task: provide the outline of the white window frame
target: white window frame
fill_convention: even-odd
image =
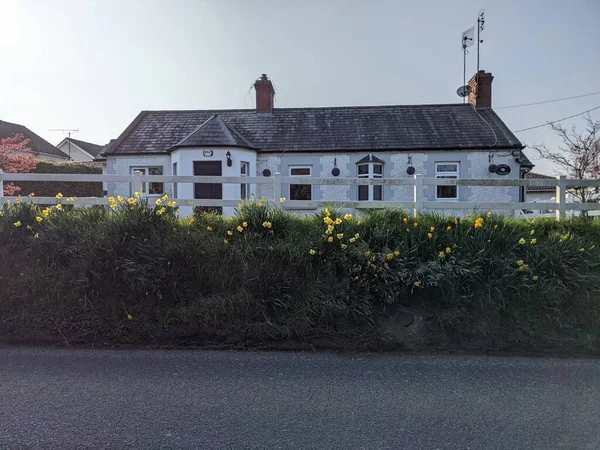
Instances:
[[[164,195],[165,191],[165,183],[157,182],[146,182],[142,182],[142,187],[141,194],[147,196],[160,196]],[[151,165],[149,166],[131,166],[130,169],[131,174],[134,175],[136,171],[141,171],[143,175],[149,175],[149,169],[161,169],[161,175],[164,175],[164,166],[159,166]],[[153,183],[162,184],[162,193],[149,194],[149,185]]]
[[[435,161],[435,178],[441,178],[460,179],[460,162],[456,161]],[[436,200],[445,201],[459,201],[460,196],[459,193],[459,186],[456,186],[456,197],[438,197],[438,184],[435,187],[435,196]],[[456,171],[441,171],[437,168],[442,165],[456,165]]]
[[[292,177],[312,177],[312,166],[308,165],[291,165],[293,166],[288,166],[289,172],[289,176]],[[295,175],[291,173],[295,169],[308,169],[309,171],[309,175]],[[304,201],[312,201],[313,185],[303,185],[305,186],[309,186],[310,198],[306,200],[301,200]],[[291,183],[290,182],[289,189],[289,199],[292,200],[291,195],[291,188],[293,184]]]
[[[242,183],[240,186],[240,199],[244,200],[248,200],[250,196],[250,185],[246,183]],[[250,163],[243,160],[240,164],[240,177],[249,177],[250,167]],[[245,173],[243,172],[245,167]]]
[[[363,163],[357,164],[357,177],[362,178],[377,179],[384,178],[384,163],[378,162],[367,162]],[[374,200],[374,185],[370,184],[372,185],[368,185],[368,199],[364,200],[360,200],[360,196],[359,194],[360,188],[360,184],[357,188],[357,199],[360,201],[383,201],[384,196],[384,192],[383,185],[377,185],[381,187],[381,200]],[[368,165],[368,170],[366,174],[359,174],[359,167]],[[374,170],[374,166],[381,166],[381,174],[376,174]]]

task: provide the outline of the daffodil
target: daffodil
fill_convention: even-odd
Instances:
[[[73,197],[69,197],[67,200],[67,202],[71,204],[72,202],[73,204],[74,199]]]
[[[357,233],[353,236],[357,239],[360,238],[360,234],[358,233]]]
[[[111,204],[110,206],[111,210],[115,211],[115,209],[116,211],[118,207],[117,204]]]
[[[344,215],[344,220],[348,221],[352,220],[353,217],[352,214],[347,213],[347,214]]]
[[[522,264],[524,265],[519,266],[518,270],[521,271],[525,271],[529,270],[529,266],[526,264]]]
[[[413,283],[414,287],[421,287],[421,283],[420,281],[416,281]]]
[[[157,200],[156,198],[155,204],[158,206],[162,204],[162,199],[158,198]]]
[[[242,231],[243,233],[243,227],[238,225],[236,229],[237,229],[237,231],[241,233]]]
[[[272,227],[272,223],[268,221],[264,221],[266,222],[263,222],[262,226],[265,228],[271,229]]]
[[[63,198],[63,194],[59,192],[60,193],[56,194],[56,199],[61,200]]]
[[[338,233],[336,236],[340,241],[343,237],[344,236],[343,233]]]
[[[400,251],[396,250],[395,249],[394,254],[395,256],[399,256],[400,255]]]
[[[115,203],[116,201],[114,197],[111,196],[109,197],[108,198],[109,203]]]
[[[444,251],[440,251],[438,255],[440,259],[444,259],[445,258],[445,254]]]
[[[159,215],[161,215],[165,213],[166,212],[166,208],[165,207],[161,207],[156,213]]]
[[[414,222],[413,225],[414,227],[418,227],[418,222]]]
[[[33,237],[36,239],[40,238],[39,237],[39,233],[35,233]]]
[[[191,224],[195,223],[195,220],[197,220],[193,217],[192,216],[189,220],[189,224]]]
[[[125,203],[125,200],[123,196],[119,195],[117,197],[118,202],[122,204]]]
[[[13,223],[14,226],[18,228],[19,227],[22,225],[21,221],[17,221]]]
[[[453,230],[452,229],[452,227],[451,226],[447,226],[446,230],[449,231]]]
[[[411,230],[408,228],[406,228],[406,232],[410,232]]]
[[[445,252],[449,254],[453,251],[452,250],[450,247],[446,247]]]
[[[140,198],[141,196],[141,192],[137,191],[134,193],[134,195],[136,198]]]
[[[538,281],[539,277],[540,276],[535,275],[533,277],[532,275],[532,280],[534,281]]]
[[[130,314],[127,315],[127,320],[132,320],[133,318],[134,317]]]
[[[317,252],[313,249],[310,249],[309,252],[310,255],[315,255],[316,253]]]
[[[43,218],[39,216],[35,216],[37,217],[35,219],[37,223],[41,223],[43,220]]]
[[[325,210],[325,214],[328,218],[329,217],[331,216],[331,212],[329,208],[326,208]]]
[[[343,222],[341,218],[336,218],[335,220],[335,224],[338,225],[342,223]]]
[[[326,231],[326,234],[332,234],[333,230],[334,230],[334,226],[333,225],[329,225]]]
[[[435,231],[435,227],[433,226],[430,227],[430,232],[434,233],[433,232]]]
[[[29,195],[29,197],[34,197],[35,195],[34,191],[33,193],[32,191]]]
[[[519,238],[521,239],[517,242],[521,245],[525,245],[526,244],[526,240],[523,238]]]
[[[517,260],[516,263],[518,267],[519,265],[519,267],[524,265],[524,261],[522,260]]]
[[[474,223],[474,228],[482,228],[484,223],[483,218],[480,217],[476,219]]]
[[[490,210],[487,214],[487,217],[490,218],[494,215],[493,214]]]
[[[430,240],[433,236],[433,234],[431,233],[427,233],[427,236]]]
[[[280,203],[284,203],[286,202],[286,198],[284,197],[282,197],[279,199]]]
[[[387,253],[386,255],[386,259],[389,261],[391,261],[393,259],[394,255],[393,253]]]
[[[11,200],[6,200],[6,205],[9,206],[11,205]]]
[[[233,234],[233,232],[229,230],[228,229],[227,234],[228,236],[232,236]]]
[[[129,198],[128,201],[128,203],[131,205],[133,205],[137,203],[136,199],[132,197],[133,198]]]
[[[579,252],[585,252],[585,248],[581,247],[580,249],[579,247]]]
[[[570,234],[568,233],[561,235],[561,240],[564,241],[568,240],[570,236]]]
[[[327,215],[325,218],[324,216],[323,222],[328,225],[330,225],[335,222],[329,217]]]
[[[174,201],[170,201],[167,205],[167,206],[172,208],[176,206],[176,202]]]
[[[224,244],[228,244],[229,243],[227,239],[224,239],[223,242]]]
[[[168,199],[168,195],[166,194],[162,196],[162,199],[165,203]]]
[[[350,238],[349,241],[349,243],[354,243],[356,242],[356,238]]]
[[[214,229],[210,226],[207,226],[206,229],[206,230],[210,232]]]
[[[61,204],[57,204],[56,207],[57,210],[61,211],[63,208]]]
[[[31,225],[26,225],[26,229],[28,230],[32,230],[32,229]]]
[[[42,210],[42,214],[44,217],[48,217],[50,213],[50,209],[48,208],[44,208],[46,209]]]
[[[406,223],[404,224],[408,223],[408,218],[406,217],[403,218],[403,223]]]
[[[347,244],[341,244],[341,247],[342,249],[346,249],[347,248]]]
[[[530,244],[532,245],[536,245],[537,241],[537,239],[533,238],[535,239],[531,239]]]
[[[493,227],[494,229],[498,229],[498,225],[496,223]]]
[[[329,236],[327,240],[329,243],[332,243],[334,240],[333,236]]]
[[[248,224],[245,220],[242,224],[242,225],[245,229],[248,225]]]
[[[530,235],[534,235],[535,233],[535,229],[533,229],[530,231]]]
[[[369,251],[365,251],[367,252],[364,252],[364,256],[368,258],[370,256],[370,252]]]

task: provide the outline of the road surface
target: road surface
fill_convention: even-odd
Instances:
[[[303,449],[452,449],[600,449],[600,360],[578,360],[505,357],[448,356],[367,356],[322,354],[177,351],[21,349],[0,349],[0,449]]]

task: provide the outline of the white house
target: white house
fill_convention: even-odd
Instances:
[[[286,176],[312,177],[391,178],[412,177],[414,173],[434,178],[521,178],[533,166],[522,152],[524,147],[491,108],[493,76],[481,70],[470,82],[473,89],[468,103],[419,105],[299,108],[274,108],[274,86],[264,73],[255,83],[256,108],[236,110],[142,111],[120,136],[100,153],[107,174],[132,174],[136,169],[145,174],[214,176],[272,176],[276,173]],[[412,186],[313,186],[301,184],[283,185],[283,195],[291,200],[412,201]],[[144,183],[143,194],[150,197],[166,194],[180,198],[240,200],[251,194],[273,198],[273,185],[183,184]],[[464,201],[483,202],[518,202],[524,199],[524,189],[516,187],[429,186],[425,193],[426,200],[442,202]],[[107,195],[132,195],[130,183],[107,183]],[[190,207],[180,210],[183,215],[191,214]],[[231,214],[234,208],[223,208],[223,214]]]
[[[67,137],[60,142],[56,147],[65,154],[67,155],[70,161],[81,162],[93,161],[99,154],[104,147],[104,146],[91,143]]]

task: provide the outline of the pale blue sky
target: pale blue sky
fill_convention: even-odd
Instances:
[[[475,24],[478,9],[485,7],[487,20],[480,67],[494,73],[493,106],[520,104],[600,91],[600,0],[409,1],[261,0],[168,1],[140,0],[0,0],[0,53],[3,58],[0,74],[0,119],[22,123],[55,144],[64,136],[47,130],[53,128],[80,128],[77,138],[101,144],[119,135],[142,109],[193,109],[254,107],[254,95],[248,90],[260,73],[268,73],[277,87],[276,107],[348,105],[407,104],[460,102],[455,92],[462,82],[461,32]],[[600,105],[600,95],[546,105],[497,111],[513,130],[554,120]],[[549,127],[517,134],[523,142],[555,142]],[[474,46],[468,60],[468,74],[475,73]],[[536,170],[551,172],[551,167],[539,161]],[[581,120],[571,119],[563,124],[580,124]],[[591,114],[600,120],[600,109]]]

